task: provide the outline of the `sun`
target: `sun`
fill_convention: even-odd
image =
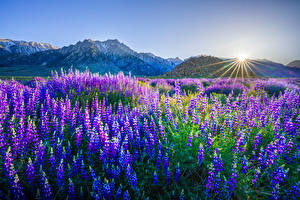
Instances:
[[[243,54],[240,54],[237,58],[239,62],[245,62],[245,61],[247,58],[247,56]]]

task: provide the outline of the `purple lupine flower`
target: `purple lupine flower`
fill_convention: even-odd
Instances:
[[[161,165],[162,154],[160,149],[157,155],[156,164],[156,168],[159,169]]]
[[[83,132],[82,131],[82,127],[80,126],[81,127],[77,127],[75,132],[76,144],[79,149],[80,144],[81,144]]]
[[[95,172],[91,166],[89,166],[89,169],[91,177],[93,180],[97,179],[97,176]]]
[[[298,182],[294,184],[289,190],[286,199],[291,199],[295,200],[300,198],[300,182]]]
[[[64,187],[64,161],[62,158],[61,161],[57,169],[57,184],[60,189],[63,189]]]
[[[84,117],[84,128],[87,133],[89,133],[91,130],[91,126],[90,117],[88,103],[86,103],[86,105]]]
[[[246,174],[249,168],[249,164],[248,160],[245,155],[242,157],[242,173]]]
[[[68,144],[65,151],[65,156],[68,161],[71,161],[72,157],[71,153],[72,154],[71,144],[69,140],[68,139],[68,143],[66,144]]]
[[[90,134],[89,149],[89,153],[93,153],[97,152],[98,148],[96,147],[98,147],[100,143],[100,139],[98,133],[97,133],[93,131],[91,131]]]
[[[238,139],[235,146],[234,151],[244,152],[244,149],[241,147],[245,145],[245,134],[246,133],[242,132],[238,134]]]
[[[255,169],[255,174],[253,180],[252,178],[252,182],[255,186],[256,185],[258,177],[259,177],[259,175],[261,172],[260,168],[256,168],[258,169]]]
[[[123,198],[123,200],[130,200],[131,198],[130,199],[130,195],[127,189],[124,193]]]
[[[231,198],[232,194],[233,193],[236,186],[237,180],[236,180],[238,176],[237,171],[237,157],[238,156],[234,155],[234,158],[231,169],[231,175],[230,179],[226,182],[226,186],[228,190],[227,193],[228,191],[227,198],[229,199]]]
[[[193,137],[193,133],[191,132],[188,137],[188,141],[187,146],[192,146]]]
[[[122,191],[123,193],[122,189],[122,185],[121,184],[117,190],[115,197],[117,199],[121,199],[122,197]]]
[[[128,141],[128,135],[126,135],[124,139],[123,144],[125,151],[129,150],[128,149],[128,144],[129,146]]]
[[[38,162],[43,163],[44,161],[45,149],[43,143],[43,142],[41,139],[40,141],[37,145],[35,150],[35,154],[38,161]]]
[[[213,141],[213,138],[210,136],[212,136],[210,132],[207,134],[207,142],[206,146],[208,150],[211,146]]]
[[[97,200],[99,200],[103,198],[102,188],[102,184],[100,180],[98,179],[100,178],[95,178],[97,179],[93,179],[93,184],[92,189],[93,187],[93,192],[91,196],[95,198]],[[83,193],[81,196],[83,197]]]
[[[166,173],[166,184],[169,185],[171,180],[171,172],[168,166]]]
[[[70,178],[69,177],[68,192],[68,199],[72,200],[75,199],[76,199],[75,188],[74,184]]]
[[[17,172],[14,167],[11,151],[11,147],[9,146],[7,150],[6,154],[4,158],[4,165],[6,173],[8,177],[11,188],[15,199],[24,199],[24,195],[22,186],[20,185],[20,181]]]
[[[41,169],[40,171],[41,175],[41,183],[42,189],[43,199],[48,200],[52,199],[52,193],[50,185],[48,180],[47,177],[46,173]]]
[[[218,149],[215,149],[214,152],[213,162],[211,164],[209,168],[210,168],[210,171],[207,173],[209,174],[206,185],[206,195],[210,196],[210,194],[208,193],[212,192],[217,196],[219,197],[220,196],[222,192],[220,189],[221,179],[220,174],[223,170],[223,162],[221,158],[222,157],[218,155]]]
[[[253,142],[254,142],[253,146],[254,144],[254,151],[257,151],[258,148],[261,143],[262,137],[261,132],[259,132],[254,138]]]
[[[169,166],[169,160],[168,153],[166,153],[163,160],[163,167],[165,171],[167,171]]]
[[[34,183],[35,177],[35,169],[33,164],[31,158],[29,158],[26,170],[26,175],[29,182],[29,184],[33,185],[32,184]]]
[[[270,177],[271,181],[272,194],[272,198],[278,200],[276,199],[280,199],[279,192],[280,184],[284,182],[287,177],[287,174],[288,170],[284,170],[283,166],[280,166],[276,168],[275,169],[271,175]]]
[[[5,134],[3,132],[3,126],[1,124],[1,120],[0,122],[0,148],[3,149],[4,149],[5,145],[6,145],[5,138]]]
[[[25,196],[23,192],[23,188],[20,184],[20,180],[17,173],[14,176],[14,178],[11,186],[13,190],[13,194],[15,199],[19,200],[20,198],[20,200],[23,199],[21,200],[25,199],[24,196]]]
[[[160,117],[159,120],[159,132],[161,137],[166,141],[167,139],[165,135],[164,128],[163,124],[162,126],[162,121]]]
[[[183,188],[180,194],[179,200],[184,200],[184,191]]]
[[[172,122],[173,117],[171,112],[170,109],[170,98],[171,97],[167,96],[165,101],[164,104],[165,114],[167,118],[169,121],[170,122]]]
[[[136,190],[137,188],[137,179],[136,174],[129,164],[128,165],[126,171],[126,176],[128,180],[130,185],[131,185],[132,189]]]
[[[180,171],[180,165],[178,162],[175,172],[175,181],[178,182],[179,182],[180,178],[180,174],[181,176]]]
[[[80,172],[82,172],[80,174],[83,179],[88,179],[88,174],[85,168],[85,165],[83,160],[81,160]]]
[[[202,143],[200,143],[199,147],[198,162],[198,166],[200,166],[201,165],[204,158],[204,149]]]
[[[112,191],[110,187],[110,185],[107,179],[105,179],[102,187],[103,194],[105,199],[110,199],[112,195],[111,192]]]
[[[153,179],[153,183],[154,185],[158,185],[158,176],[156,171],[154,171]]]

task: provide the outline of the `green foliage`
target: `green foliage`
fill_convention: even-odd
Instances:
[[[191,93],[195,93],[199,90],[197,88],[199,87],[195,84],[190,84],[192,85],[183,85],[181,86],[181,90],[187,94]]]

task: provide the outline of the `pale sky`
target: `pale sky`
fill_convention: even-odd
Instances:
[[[67,1],[55,0],[48,1],[40,0],[2,0],[0,16],[0,38],[31,41],[47,42],[59,47],[75,43],[88,38],[95,40],[117,39],[139,52],[150,52],[163,57],[176,57],[185,58],[203,54],[224,57],[237,57],[240,53],[252,58],[264,58],[286,64],[291,61],[300,58],[300,0],[211,0],[207,1],[185,0],[105,0],[71,0]]]

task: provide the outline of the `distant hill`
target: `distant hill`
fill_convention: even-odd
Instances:
[[[75,45],[71,45],[60,48],[56,48],[48,44],[35,43],[31,43],[36,44],[31,47],[30,43],[14,41],[14,49],[21,49],[17,51],[6,50],[12,40],[3,40],[3,45],[1,42],[1,49],[5,49],[5,56],[0,57],[0,75],[27,75],[31,76],[34,75],[45,76],[50,75],[51,70],[59,70],[61,67],[67,69],[71,67],[83,70],[87,68],[92,72],[107,73],[116,73],[120,71],[127,73],[131,72],[133,75],[148,76],[159,75],[173,69],[174,67],[182,62],[179,58],[170,58],[166,59],[156,56],[151,53],[139,53],[131,49],[127,46],[117,40],[95,41],[88,39],[76,43]],[[23,48],[24,43],[27,49]]]
[[[217,63],[225,61],[221,59],[216,57],[210,56],[199,56],[197,57],[192,57],[186,60],[177,66],[171,71],[164,74],[161,76],[170,77],[204,77],[209,76],[211,72],[218,69],[224,65],[222,64],[215,64]]]
[[[291,62],[287,65],[293,67],[300,68],[300,60],[296,60]]]
[[[162,77],[178,78],[187,77],[208,77],[213,78],[222,76],[223,77],[286,77],[300,77],[300,70],[292,67],[286,66],[282,64],[273,62],[265,59],[261,60],[245,60],[248,66],[244,65],[235,59],[222,59],[217,57],[209,56],[198,56],[196,57],[192,57],[186,60],[177,66],[171,71],[163,74]],[[232,62],[236,62],[235,64]],[[240,68],[237,66],[241,66]]]

